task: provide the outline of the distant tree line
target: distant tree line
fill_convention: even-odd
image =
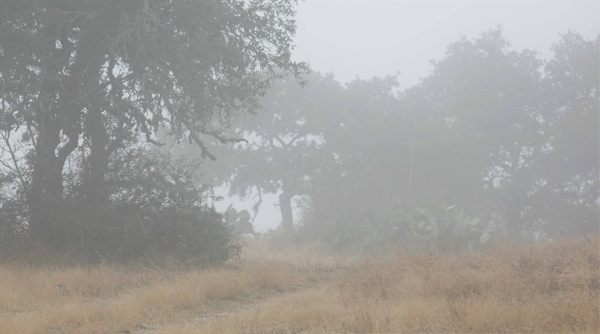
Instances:
[[[461,39],[449,45],[444,59],[434,62],[431,74],[415,86],[400,91],[397,77],[372,78],[341,85],[332,75],[308,74],[306,65],[291,61],[295,1],[182,1],[53,1],[27,0],[0,2],[0,248],[8,253],[25,245],[85,256],[113,256],[126,259],[157,254],[197,257],[208,262],[222,262],[241,251],[232,228],[205,200],[214,196],[209,185],[228,184],[230,192],[246,197],[261,194],[278,193],[284,231],[302,241],[323,241],[343,250],[351,245],[374,249],[391,238],[427,241],[438,249],[457,239],[469,246],[487,241],[502,233],[548,235],[597,233],[599,217],[599,39],[587,40],[572,30],[562,35],[550,60],[542,61],[534,50],[513,51],[499,29],[485,32],[473,40]],[[303,214],[302,221],[293,223],[292,204],[299,199]]]
[[[234,117],[255,113],[259,105],[258,97],[266,92],[275,78],[305,73],[305,65],[291,61],[292,37],[295,32],[295,0],[228,1],[138,0],[127,1],[17,0],[0,3],[0,208],[0,246],[6,251],[21,243],[80,254],[113,255],[128,258],[154,253],[171,253],[183,256],[198,256],[212,262],[225,260],[239,252],[239,246],[221,215],[206,205],[205,198],[212,196],[208,187],[198,186],[198,162],[172,159],[149,149],[149,145],[163,145],[156,138],[156,132],[165,128],[177,140],[185,140],[199,147],[202,158],[215,158],[205,142],[215,139],[221,142],[240,141],[224,132]]]
[[[599,209],[599,48],[598,39],[586,40],[577,32],[567,31],[553,47],[554,57],[544,62],[533,50],[513,51],[499,28],[485,32],[473,40],[463,38],[449,45],[444,58],[433,63],[431,74],[412,87],[401,91],[396,77],[357,79],[343,86],[330,75],[311,74],[307,77],[308,85],[303,88],[291,79],[279,80],[261,101],[264,108],[256,116],[239,120],[232,128],[233,136],[248,138],[250,142],[215,146],[221,159],[206,165],[206,176],[216,184],[228,184],[231,193],[247,197],[252,194],[260,199],[263,193],[278,193],[284,231],[296,230],[306,240],[349,245],[360,241],[366,228],[374,229],[374,222],[389,220],[393,230],[405,237],[410,224],[416,229],[420,220],[433,229],[446,218],[430,213],[421,214],[413,209],[452,207],[477,220],[469,221],[481,226],[478,238],[488,240],[483,234],[501,229],[516,236],[580,235],[584,233],[598,233]],[[293,196],[302,204],[303,218],[295,226],[292,220],[291,203]],[[175,149],[190,155],[195,149],[184,145]],[[395,209],[402,218],[388,218]]]

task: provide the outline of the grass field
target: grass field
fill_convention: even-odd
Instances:
[[[41,333],[358,333],[530,332],[543,333],[568,332],[595,333],[600,332],[600,239],[596,237],[525,245],[499,245],[485,252],[435,256],[400,251],[380,259],[326,255],[311,247],[298,248],[276,253],[269,252],[264,245],[251,245],[244,261],[228,263],[218,268],[201,270],[180,265],[164,266],[106,263],[95,265],[26,264],[17,260],[0,265],[0,333],[20,334]]]

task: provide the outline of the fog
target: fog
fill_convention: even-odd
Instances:
[[[431,61],[442,59],[449,44],[464,36],[470,39],[478,36],[481,32],[501,27],[504,35],[511,44],[511,50],[520,51],[524,49],[536,50],[540,59],[547,60],[552,57],[551,46],[560,40],[560,34],[572,29],[588,39],[594,39],[599,30],[600,4],[595,1],[335,1],[307,0],[299,4],[296,20],[298,25],[293,56],[295,60],[308,62],[313,70],[323,73],[332,73],[340,83],[345,84],[357,78],[365,79],[399,74],[400,91],[418,84],[420,79],[429,75],[432,69]],[[277,227],[281,221],[281,215],[277,205],[277,195],[265,195],[259,212],[253,223],[255,230],[263,232]],[[223,202],[217,202],[216,207],[224,211],[232,202],[237,207],[251,211],[256,200],[241,201],[238,195],[229,196],[225,186],[216,191],[225,198]],[[294,208],[295,220],[300,219],[300,208]]]
[[[599,5],[598,1],[557,2],[535,1],[303,1],[269,0],[203,1],[159,1],[133,0],[92,2],[0,2],[0,241],[7,251],[36,244],[81,257],[130,259],[173,254],[181,258],[195,257],[212,264],[239,257],[243,246],[238,237],[275,239],[279,245],[318,243],[337,253],[367,254],[389,252],[396,242],[429,252],[482,250],[495,242],[550,240],[599,233],[599,187]]]
[[[0,0],[0,333],[435,333],[600,332],[600,1],[524,1],[110,0]]]
[[[474,38],[483,31],[501,26],[505,35],[515,50],[530,49],[538,51],[544,59],[551,57],[550,46],[559,40],[558,34],[573,29],[588,38],[593,38],[598,32],[599,3],[592,1],[333,1],[307,0],[299,4],[297,17],[298,29],[295,41],[296,47],[293,55],[295,59],[309,62],[314,69],[323,72],[332,72],[340,82],[345,83],[357,77],[366,78],[401,73],[400,82],[405,88],[418,83],[419,78],[426,77],[431,69],[429,60],[439,60],[444,56],[447,45],[463,36]]]

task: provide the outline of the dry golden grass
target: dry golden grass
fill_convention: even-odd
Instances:
[[[0,268],[0,333],[110,333],[132,331],[141,324],[165,324],[179,319],[186,311],[190,312],[212,300],[241,300],[253,293],[276,291],[299,285],[304,276],[291,265],[278,261],[256,261],[251,264],[231,265],[227,268],[205,270],[171,271],[166,273],[156,269],[133,270],[113,264],[104,264],[88,267],[64,268],[43,268],[20,265],[5,265]]]
[[[308,333],[493,332],[578,332],[599,333],[600,238],[516,246],[499,246],[485,253],[433,257],[403,252],[377,261],[323,255],[314,245],[272,254],[262,245],[252,245],[245,262],[228,264],[220,269],[165,270],[107,264],[83,267],[45,267],[16,264],[0,266],[0,333],[200,333]],[[55,289],[56,284],[65,284],[63,289]]]
[[[573,240],[537,244],[532,246],[500,246],[486,253],[435,257],[401,254],[377,263],[365,262],[361,269],[350,274],[339,273],[329,282],[316,288],[273,298],[247,311],[201,324],[173,325],[164,329],[161,333],[379,333],[423,332],[438,333],[448,332],[495,333],[518,332],[555,333],[571,332],[599,333],[600,238]]]

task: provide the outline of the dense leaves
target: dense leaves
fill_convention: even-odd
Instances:
[[[305,71],[304,64],[291,61],[292,37],[295,32],[295,1],[287,0],[269,1],[156,0],[108,1],[73,0],[61,1],[20,0],[0,2],[0,128],[4,136],[2,157],[5,169],[19,178],[28,209],[26,224],[32,237],[41,242],[56,243],[55,236],[70,229],[71,212],[64,175],[70,159],[79,154],[77,198],[86,201],[81,206],[109,208],[115,200],[107,189],[111,164],[122,156],[124,150],[141,139],[159,146],[154,133],[167,127],[177,140],[185,139],[199,146],[203,157],[215,158],[205,145],[213,138],[222,142],[242,140],[229,137],[223,131],[235,116],[255,112],[258,107],[258,97],[264,94],[274,79],[291,73],[297,77]],[[15,155],[18,142],[27,144]]]
[[[230,165],[219,164],[217,180],[228,182],[232,193],[246,195],[253,187],[266,192],[300,195],[303,219],[297,226],[301,239],[308,241],[321,240],[338,248],[358,245],[380,232],[378,244],[383,245],[390,236],[400,233],[405,241],[410,231],[405,223],[393,223],[385,216],[401,205],[407,215],[403,221],[419,225],[407,217],[416,217],[423,209],[423,197],[435,202],[456,205],[469,221],[477,220],[480,231],[499,231],[512,236],[594,233],[598,231],[599,98],[598,40],[586,40],[573,31],[565,33],[553,48],[554,58],[543,62],[533,50],[513,51],[500,29],[484,32],[474,40],[463,38],[449,45],[445,58],[432,63],[431,74],[414,87],[399,91],[396,77],[358,79],[342,87],[331,76],[311,75],[307,87],[303,89],[287,80],[280,82],[262,99],[266,111],[235,126],[238,133],[253,139],[249,145],[237,144],[231,152]],[[283,203],[290,198],[280,198],[283,220],[287,226]],[[376,224],[379,232],[372,234],[359,230],[373,230]]]
[[[198,256],[219,262],[239,252],[230,227],[204,201],[211,196],[197,175],[202,167],[204,182],[228,185],[231,193],[246,197],[258,193],[257,210],[263,193],[278,194],[284,230],[306,241],[322,240],[340,249],[353,245],[361,249],[382,247],[392,237],[412,242],[418,239],[437,249],[450,247],[449,239],[470,249],[476,241],[485,243],[499,234],[546,236],[598,232],[599,206],[599,43],[569,30],[553,47],[554,57],[544,62],[534,50],[513,50],[500,29],[486,31],[472,41],[464,38],[448,45],[445,58],[432,62],[432,73],[412,88],[400,90],[397,77],[358,79],[341,86],[332,75],[309,74],[306,88],[297,79],[307,68],[290,60],[294,9],[291,1],[103,1],[29,1],[0,3],[0,103],[2,214],[0,237],[9,240],[31,237],[35,240],[52,239],[59,247],[118,253],[128,257],[155,251]],[[162,150],[204,158],[202,166],[149,151],[142,142],[159,144],[158,132],[175,144]],[[292,200],[300,199],[303,221],[293,226]]]

